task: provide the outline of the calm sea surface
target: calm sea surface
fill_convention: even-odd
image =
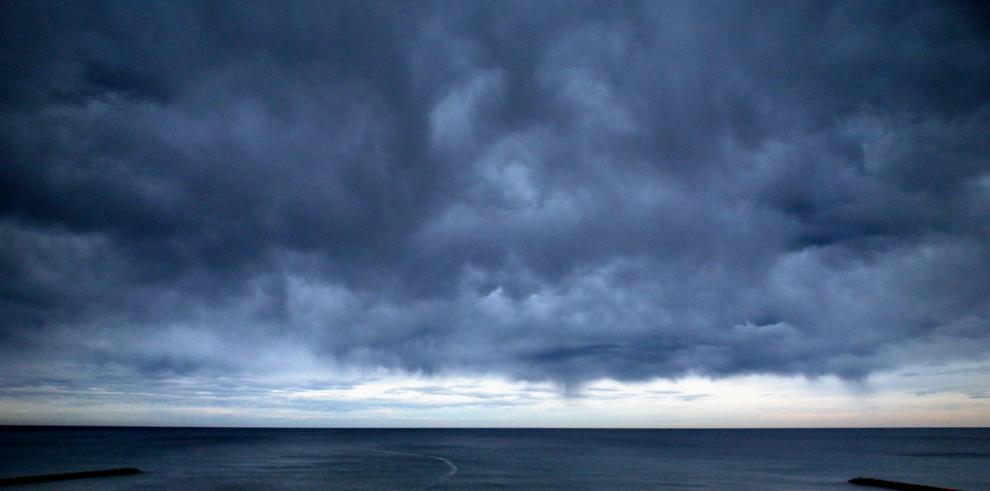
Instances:
[[[990,429],[718,430],[590,430],[422,429],[418,430],[372,429],[243,429],[0,427],[0,477],[135,466],[147,472],[137,476],[103,478],[24,486],[29,489],[467,489],[732,489],[845,490],[866,489],[845,484],[846,479],[863,476],[973,490],[990,490]]]

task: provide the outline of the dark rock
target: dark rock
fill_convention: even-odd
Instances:
[[[90,471],[43,475],[27,476],[8,478],[0,478],[0,486],[5,486],[49,482],[86,478],[107,477],[131,475],[142,473],[138,468],[116,468],[113,469]]]
[[[848,482],[855,485],[868,486],[903,491],[959,491],[952,489],[900,482],[858,477],[849,480]]]

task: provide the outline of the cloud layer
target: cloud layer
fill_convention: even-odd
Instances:
[[[598,378],[626,380],[763,373],[857,377],[906,363],[987,358],[990,340],[990,62],[987,16],[971,4],[933,3],[484,2],[390,3],[62,3],[55,5],[7,2],[0,23],[0,375],[38,378],[56,363],[158,376],[266,373],[300,365],[417,372],[491,374],[526,380],[552,380],[570,387]]]

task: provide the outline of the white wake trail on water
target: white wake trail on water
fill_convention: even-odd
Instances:
[[[436,479],[435,483],[448,479],[456,474],[459,469],[457,465],[445,458],[437,456],[425,454],[420,454],[394,451],[371,449],[366,449],[369,451],[381,453],[406,456],[422,458],[427,458],[437,460],[448,466],[448,471],[443,475]]]

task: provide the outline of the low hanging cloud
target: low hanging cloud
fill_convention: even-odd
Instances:
[[[351,369],[494,375],[575,385],[598,378],[625,380],[762,373],[857,378],[907,363],[986,359],[990,342],[990,138],[990,40],[986,14],[967,3],[448,2],[172,3],[87,2],[50,4],[6,2],[0,20],[0,366],[7,378],[42,380],[57,363],[160,377],[266,373],[302,363]]]

